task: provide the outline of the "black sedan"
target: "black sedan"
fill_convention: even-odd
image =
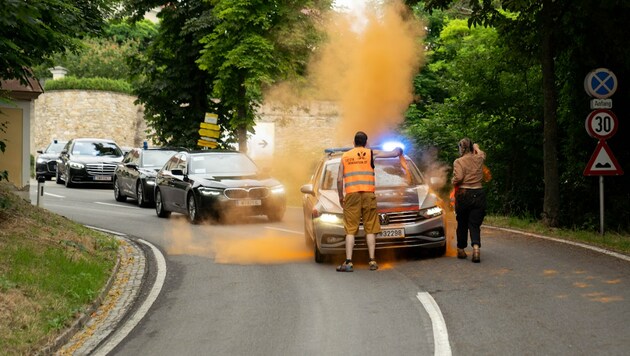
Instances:
[[[38,150],[39,155],[36,159],[36,178],[43,177],[47,180],[50,180],[51,178],[56,176],[56,170],[57,160],[59,159],[60,153],[67,142],[65,141],[54,140],[43,150]]]
[[[152,148],[148,149],[136,148],[132,148],[127,153],[121,163],[116,167],[113,178],[114,190],[114,196],[116,201],[123,202],[129,197],[135,200],[140,207],[144,207],[153,204],[154,200],[154,194],[155,178],[157,173],[172,156],[180,150],[169,148]]]
[[[79,138],[68,141],[61,152],[60,157],[57,162],[56,179],[58,184],[65,183],[66,187],[72,187],[78,184],[87,183],[96,184],[112,184],[114,171],[118,163],[122,161],[123,155],[121,150],[114,140],[94,138]]]
[[[286,208],[285,187],[277,180],[260,172],[254,162],[245,154],[234,151],[197,151],[193,152],[181,152],[174,155],[157,174],[155,190],[155,206],[157,215],[164,218],[169,217],[172,212],[186,214],[191,223],[197,223],[207,218],[216,221],[233,220],[243,216],[264,215],[271,221],[278,221],[283,218]]]

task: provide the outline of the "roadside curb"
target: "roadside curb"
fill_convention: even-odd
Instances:
[[[630,262],[630,256],[620,253],[601,248],[583,243],[557,238],[536,234],[522,231],[514,229],[492,226],[488,225],[483,225],[483,227],[491,229],[499,230],[509,232],[552,241],[571,245],[587,249],[611,256],[625,261]]]
[[[74,323],[49,345],[40,351],[40,354],[70,355],[79,354],[90,354],[114,332],[119,324],[127,315],[138,298],[145,277],[147,266],[145,251],[134,241],[122,236],[114,235],[120,243],[115,267],[105,286],[99,295]]]

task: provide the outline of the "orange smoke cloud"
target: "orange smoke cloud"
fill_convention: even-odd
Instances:
[[[405,111],[413,98],[413,78],[418,71],[423,59],[423,47],[421,42],[424,32],[422,25],[400,1],[389,1],[379,5],[375,4],[367,5],[359,17],[350,13],[335,13],[327,24],[326,32],[329,39],[318,52],[310,68],[310,78],[318,93],[326,98],[337,102],[340,107],[342,118],[340,127],[336,130],[338,138],[346,142],[351,139],[357,130],[366,131],[371,138],[394,128],[403,121]]]

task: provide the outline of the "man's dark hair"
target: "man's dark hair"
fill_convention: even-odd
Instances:
[[[365,147],[367,143],[367,138],[368,140],[367,134],[361,131],[359,131],[355,134],[354,141],[354,145],[357,146]]]

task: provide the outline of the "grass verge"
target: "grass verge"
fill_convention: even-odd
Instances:
[[[118,246],[115,238],[87,228],[58,215],[32,205],[11,192],[12,188],[5,182],[0,182],[0,349],[2,354],[12,355],[35,354],[50,341],[55,339],[97,296],[107,281],[115,264]]]
[[[500,227],[509,228],[526,232],[567,240],[588,244],[628,255],[630,255],[630,234],[625,234],[614,232],[605,232],[603,236],[598,232],[569,229],[550,228],[545,226],[540,222],[536,220],[502,216],[487,216],[484,221],[484,224]]]

